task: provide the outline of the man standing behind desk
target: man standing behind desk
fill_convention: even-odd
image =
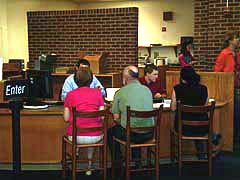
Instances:
[[[144,76],[139,78],[140,83],[146,86],[151,90],[153,98],[157,98],[166,97],[166,93],[162,86],[161,85],[159,76],[158,78],[159,71],[158,73],[158,68],[153,64],[149,64],[145,66],[144,71]]]
[[[112,111],[116,125],[108,130],[108,141],[111,152],[112,152],[113,136],[114,136],[122,140],[126,140],[126,130],[127,106],[130,106],[131,109],[138,110],[143,110],[147,111],[152,109],[153,104],[152,95],[150,91],[147,87],[142,85],[138,80],[138,69],[134,66],[129,66],[124,69],[123,74],[123,82],[125,86],[115,93],[114,100],[112,107]],[[147,132],[131,132],[130,135],[131,138],[130,141],[136,143],[141,143],[152,138],[153,136],[153,131]],[[153,126],[154,120],[150,121],[149,119],[145,120],[139,120],[139,118],[131,118],[131,127],[144,127]],[[139,148],[133,148],[133,152],[132,154],[134,159],[140,159],[141,153]],[[120,145],[116,143],[115,153],[116,157],[112,157],[119,161],[120,157]]]
[[[78,87],[74,80],[74,74],[71,74],[65,81],[63,85],[61,96],[61,100],[64,101],[66,96],[68,92],[78,88]],[[102,85],[94,75],[93,74],[93,79],[91,85],[90,83],[90,88],[97,88],[101,89],[101,92],[104,97],[105,95],[105,91],[103,86]],[[85,59],[82,59],[78,60],[78,61],[75,66],[75,67],[76,72],[79,68],[80,67],[89,67],[90,69],[90,63]]]

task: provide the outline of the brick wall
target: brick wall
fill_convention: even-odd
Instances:
[[[223,36],[227,31],[232,30],[240,31],[240,0],[229,0],[229,14],[227,13],[226,8],[226,0],[195,0],[194,15],[194,42],[196,45],[196,49],[194,53],[197,58],[202,61],[201,67],[202,67],[206,70],[212,71],[215,63],[215,59],[218,54],[221,50],[221,48],[223,41]]]
[[[106,68],[106,72],[113,72],[121,70],[126,66],[130,64],[137,64],[138,29],[138,8],[123,8],[101,9],[80,10],[62,11],[45,11],[27,12],[28,28],[29,56],[29,66],[33,68],[34,62],[41,53],[56,53],[58,56],[56,66],[73,66],[79,56],[80,52],[84,52],[88,54],[96,54],[104,52],[110,53],[107,59]]]

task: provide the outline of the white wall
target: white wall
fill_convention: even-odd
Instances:
[[[138,42],[139,46],[147,46],[153,43],[160,43],[164,45],[177,44],[180,42],[180,36],[187,35],[193,35],[194,17],[194,10],[193,6],[194,0],[144,0],[140,1],[127,1],[119,2],[85,3],[80,3],[80,9],[110,8],[125,7],[139,7],[139,27]],[[174,21],[163,21],[163,11],[172,11],[174,14]],[[162,25],[167,27],[167,32],[161,32]]]
[[[5,61],[11,58],[18,58],[25,59],[25,63],[29,60],[28,51],[28,42],[27,19],[27,11],[33,11],[56,10],[66,10],[79,9],[79,5],[76,3],[72,1],[66,0],[3,0],[5,2],[7,18],[7,27],[6,25],[7,33],[7,47],[4,46],[3,51],[3,52],[7,52],[7,55],[5,55]],[[4,14],[1,10],[0,13],[0,17],[3,13]],[[1,0],[1,5],[0,7],[2,7],[2,0]]]

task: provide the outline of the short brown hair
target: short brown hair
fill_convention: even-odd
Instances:
[[[158,71],[157,65],[156,67],[154,64],[147,64],[144,69],[144,75],[148,74],[147,73],[151,74],[154,70]]]
[[[230,32],[226,32],[226,34],[224,36],[223,49],[229,46],[231,40],[233,40],[235,38],[239,38],[240,36],[239,37],[239,32],[235,31],[228,31]]]
[[[91,72],[90,68],[86,67],[81,67],[78,69],[79,70],[75,72],[74,76],[74,80],[75,82],[78,86],[79,87],[87,86],[89,87],[92,81],[93,77],[92,70]]]

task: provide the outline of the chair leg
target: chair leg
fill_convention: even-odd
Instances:
[[[111,157],[111,165],[112,167],[111,168],[112,178],[115,179],[115,162],[116,164],[115,159],[115,141],[113,140],[112,148]]]
[[[147,147],[147,167],[150,168],[151,166],[151,148],[149,147]]]
[[[104,170],[103,171],[103,180],[107,180],[107,146],[105,143],[103,147],[104,148],[103,151],[103,166]]]
[[[67,170],[66,165],[67,165],[66,162],[66,142],[64,141],[64,137],[62,140],[62,178],[65,179],[66,177],[66,168]]]
[[[182,176],[182,145],[180,140],[178,143],[178,166],[179,176]]]
[[[159,180],[159,144],[160,143],[156,144],[155,149],[155,154],[156,152],[155,157],[155,172],[156,180]]]
[[[210,140],[212,139],[208,140],[208,166],[209,176],[212,176],[212,145],[210,141],[212,141]]]
[[[174,162],[175,152],[175,140],[174,135],[171,131],[170,134],[170,156],[171,164],[175,163]]]
[[[76,148],[74,148],[75,150],[72,151],[72,180],[76,180],[76,152]]]
[[[131,155],[130,151],[130,147],[127,147],[126,145],[125,152],[125,166],[126,172],[125,173],[126,175],[125,180],[130,180],[130,155]]]

